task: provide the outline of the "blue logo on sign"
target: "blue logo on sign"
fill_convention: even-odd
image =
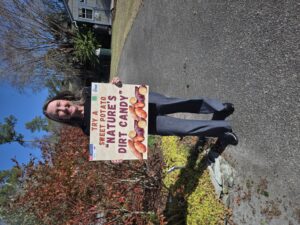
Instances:
[[[92,92],[98,92],[98,85],[93,83],[92,86]]]
[[[93,156],[95,147],[93,144],[90,144],[89,147],[89,155],[92,156]]]

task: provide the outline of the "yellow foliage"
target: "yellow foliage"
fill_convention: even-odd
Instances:
[[[176,195],[177,188],[182,186],[184,191],[183,195],[187,203],[187,212],[186,223],[190,225],[199,225],[203,224],[208,225],[224,224],[224,218],[227,212],[226,208],[220,200],[216,196],[214,188],[211,182],[209,173],[207,169],[200,172],[201,168],[206,168],[205,166],[201,167],[200,163],[205,163],[205,160],[201,161],[204,156],[199,154],[195,168],[185,168],[185,170],[176,170],[168,174],[165,171],[164,183],[169,189],[172,195]],[[187,158],[188,158],[190,149],[186,146],[180,143],[179,139],[176,137],[161,137],[161,147],[166,165],[166,170],[174,166],[184,166],[188,163]],[[183,178],[179,176],[187,176]],[[175,207],[173,204],[172,208]],[[174,212],[176,212],[175,208]]]

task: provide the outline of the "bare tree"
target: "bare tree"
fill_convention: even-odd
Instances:
[[[44,87],[45,81],[54,77],[64,79],[66,74],[71,76],[77,73],[72,67],[72,56],[73,46],[72,39],[76,33],[67,27],[67,19],[64,7],[61,1],[57,0],[12,0],[0,2],[0,32],[1,42],[0,49],[1,53],[0,70],[0,80],[9,82],[14,86],[20,90],[29,87],[36,91]]]

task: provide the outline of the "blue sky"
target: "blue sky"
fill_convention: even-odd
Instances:
[[[42,91],[38,93],[33,93],[29,90],[25,91],[25,93],[20,94],[18,91],[7,84],[0,84],[0,122],[3,123],[4,122],[4,118],[12,114],[18,119],[16,127],[16,131],[23,134],[25,136],[24,140],[31,140],[35,137],[43,135],[43,133],[32,133],[25,128],[25,123],[30,121],[36,116],[42,115],[42,106],[48,94],[47,90]],[[27,147],[23,147],[16,143],[6,144],[0,145],[0,170],[9,169],[15,164],[10,159],[15,157],[21,163],[28,162],[30,153],[37,158],[41,158],[41,153],[39,149],[36,149]]]

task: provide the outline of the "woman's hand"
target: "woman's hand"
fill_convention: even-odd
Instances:
[[[122,83],[119,77],[114,77],[111,82],[113,84],[117,86],[118,87],[122,87]]]

